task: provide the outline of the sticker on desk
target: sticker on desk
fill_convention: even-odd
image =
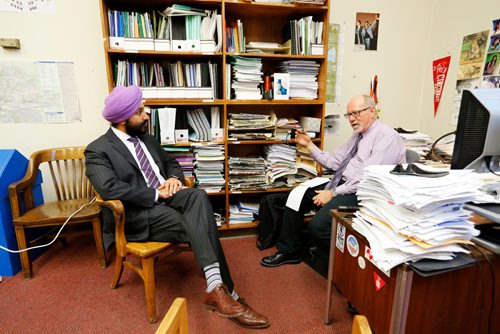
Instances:
[[[376,272],[373,272],[374,281],[375,287],[377,292],[384,287],[386,283],[385,282]]]
[[[351,234],[347,238],[347,248],[349,252],[353,257],[357,257],[359,253],[359,244],[355,236]]]
[[[361,269],[365,269],[366,265],[365,259],[361,256],[359,256],[358,259],[358,264]]]
[[[388,277],[390,277],[390,270],[386,271],[385,271],[378,267],[376,263],[373,260],[373,255],[371,249],[367,246],[365,246],[365,248],[364,257],[367,259],[379,269]]]
[[[336,243],[336,247],[343,253],[344,252],[345,238],[346,228],[342,224],[338,224],[337,229]]]

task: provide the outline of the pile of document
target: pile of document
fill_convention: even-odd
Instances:
[[[359,186],[357,194],[361,207],[353,221],[353,228],[366,237],[370,244],[374,263],[381,269],[386,271],[404,262],[411,262],[423,259],[450,260],[458,253],[469,253],[460,244],[467,244],[471,238],[480,234],[469,219],[471,213],[463,208],[464,203],[481,198],[480,188],[483,184],[472,170],[451,170],[447,176],[430,178],[411,175],[395,175],[390,173],[394,166],[374,166],[365,167],[364,177]],[[432,169],[427,166],[419,165],[423,169]]]
[[[228,131],[230,140],[256,140],[260,139],[264,140],[273,138],[273,132],[276,122],[276,116],[273,112],[271,115],[264,114],[242,113],[229,113],[228,120]]]
[[[432,143],[431,137],[425,134],[418,132],[411,133],[398,133],[403,138],[404,144],[406,148],[416,152],[420,155],[421,158],[425,158],[430,150],[430,147]]]
[[[315,178],[318,174],[317,168],[317,164],[310,154],[308,150],[303,147],[299,145],[297,151],[297,157],[296,161],[297,173],[295,178],[295,182],[304,182],[311,179]]]
[[[180,165],[182,170],[185,177],[193,177],[194,163],[195,158],[189,147],[168,146],[163,149],[175,158]]]
[[[234,93],[232,97],[238,100],[258,100],[262,99],[262,95],[260,87],[263,81],[262,78],[262,62],[261,58],[254,58],[235,56],[231,58],[231,88]]]
[[[318,85],[317,78],[320,68],[320,64],[313,60],[290,60],[281,62],[279,66],[280,71],[286,73],[290,73],[290,99],[317,99],[318,95]]]
[[[236,204],[230,204],[229,209],[230,209],[229,214],[229,220],[230,224],[237,224],[248,223],[254,221],[254,214],[256,215],[258,214],[259,204],[257,201],[249,201],[251,200],[243,201],[239,200]]]
[[[229,188],[232,190],[247,190],[266,189],[267,187],[265,172],[265,162],[264,158],[257,156],[235,157],[233,156],[228,158]]]
[[[300,129],[299,121],[293,118],[279,118],[276,122],[276,129],[275,138],[278,140],[291,140],[291,129],[296,129],[294,130]]]
[[[194,174],[195,174],[198,187],[207,191],[208,192],[219,192],[225,187],[224,170],[224,145],[219,145],[213,144],[211,145],[194,146],[193,150],[196,160],[194,164],[195,168]]]
[[[296,155],[297,147],[285,144],[272,144],[274,145],[269,145],[264,148],[267,183],[271,184],[280,178],[286,178],[288,182],[285,182],[291,186],[295,183],[295,175],[298,171],[296,167]]]

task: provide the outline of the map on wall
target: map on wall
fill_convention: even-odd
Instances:
[[[340,95],[340,86],[342,57],[343,44],[342,37],[342,29],[340,24],[331,23],[329,28],[328,43],[327,69],[326,84],[326,102],[329,103],[335,102]]]
[[[55,4],[56,0],[0,0],[0,11],[18,12],[35,13],[55,13],[56,8]]]
[[[0,61],[0,123],[59,123],[80,121],[80,111],[73,66],[73,62],[15,61]]]

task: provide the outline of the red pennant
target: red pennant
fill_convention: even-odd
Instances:
[[[384,287],[386,283],[385,282],[376,272],[373,272],[375,287],[377,292]]]
[[[448,71],[451,55],[443,58],[433,61],[433,70],[434,92],[434,117],[436,117],[437,110],[441,99],[442,90],[443,90]]]

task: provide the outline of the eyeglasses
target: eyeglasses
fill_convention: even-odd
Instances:
[[[345,113],[343,116],[347,119],[351,118],[350,117],[350,116],[354,116],[356,118],[360,116],[361,112],[365,111],[371,108],[371,106],[369,106],[365,108],[360,110],[356,110],[349,113]]]

